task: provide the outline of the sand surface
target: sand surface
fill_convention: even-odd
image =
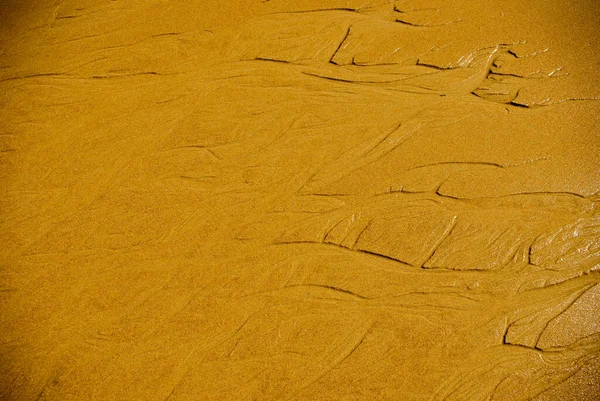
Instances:
[[[130,0],[2,0],[0,4],[0,400],[187,400],[594,401],[600,399],[600,5],[597,0],[465,0],[349,1],[325,0]]]

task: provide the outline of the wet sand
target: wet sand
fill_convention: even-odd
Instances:
[[[334,1],[249,0],[227,1],[4,1],[0,11],[0,400],[389,400],[398,401],[599,400],[600,394],[600,4],[595,1]]]

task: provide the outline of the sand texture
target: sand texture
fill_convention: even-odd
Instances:
[[[301,400],[306,401],[596,401],[600,399],[600,5],[597,0],[408,0],[404,1],[332,0],[64,0],[0,0],[0,400],[46,401],[213,401]]]

